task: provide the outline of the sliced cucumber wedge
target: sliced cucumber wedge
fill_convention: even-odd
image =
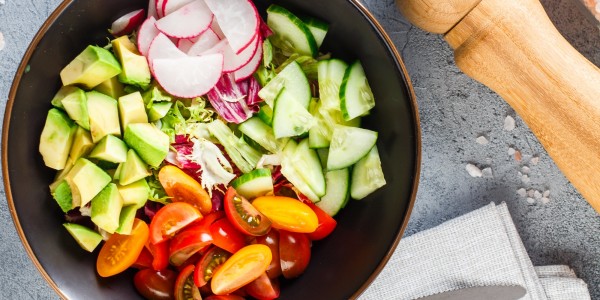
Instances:
[[[269,126],[272,126],[273,118],[273,110],[271,106],[267,105],[262,105],[257,115],[263,122]]]
[[[378,133],[367,129],[339,125],[335,125],[332,136],[327,164],[327,170],[334,170],[346,168],[354,164],[367,154],[375,144],[377,139]]]
[[[318,64],[318,81],[320,98],[323,103],[323,106],[329,109],[341,110],[340,90],[346,70],[348,69],[348,65],[344,61],[337,59],[322,60]]]
[[[304,180],[304,179],[297,170],[295,166],[296,159],[294,158],[298,144],[294,140],[290,139],[284,148],[282,152],[281,168],[281,172],[289,182],[293,184],[299,191],[307,197],[314,203],[320,202],[320,198],[311,188]]]
[[[345,120],[350,120],[368,113],[375,105],[375,100],[364,71],[360,61],[356,61],[346,70],[342,84],[340,88],[341,109]]]
[[[386,184],[386,183],[382,169],[379,154],[376,146],[374,146],[367,155],[357,162],[352,171],[352,178],[350,192],[352,198],[358,200],[362,199]]]
[[[317,44],[314,37],[309,29],[302,20],[286,9],[277,5],[271,5],[267,10],[267,24],[272,30],[274,34],[270,39],[274,46],[278,47],[287,53],[298,53],[302,55],[315,56],[318,52]]]
[[[304,180],[315,193],[319,197],[325,195],[326,185],[320,160],[315,150],[310,148],[308,139],[303,139],[298,145],[295,151],[294,158],[294,166]]]
[[[273,107],[274,100],[277,98],[280,93],[288,93],[288,97],[292,98],[304,107],[308,108],[312,95],[309,82],[301,66],[296,61],[292,61],[274,78],[264,87],[259,92],[259,97],[265,101],[269,106]]]
[[[311,112],[313,115],[315,123],[309,132],[309,143],[311,148],[325,148],[330,146],[333,133],[333,129],[335,125],[341,125],[353,127],[359,127],[361,123],[361,119],[360,116],[349,121],[345,121],[340,110],[327,108],[322,100],[321,100]]]
[[[270,169],[262,168],[260,169],[256,169],[249,173],[243,175],[238,178],[232,182],[233,188],[241,195],[248,199],[253,199],[259,196],[262,196],[273,192],[273,182]]]
[[[252,117],[239,125],[238,128],[241,132],[264,148],[266,150],[272,153],[277,153],[281,151],[285,145],[285,141],[276,139],[273,130],[270,126],[266,124],[258,117]]]
[[[273,128],[274,134],[277,139],[285,137],[290,137],[302,135],[310,130],[314,123],[313,116],[309,113],[307,109],[294,99],[294,95],[285,92],[285,87],[276,100],[273,115]]]
[[[316,42],[317,46],[317,48],[320,48],[325,38],[329,28],[329,24],[325,22],[315,18],[309,17],[305,17],[302,19],[312,34]]]
[[[338,213],[340,209],[344,207],[350,196],[349,188],[350,184],[350,172],[348,168],[325,172],[326,189],[326,193],[316,205],[329,215],[334,216]]]

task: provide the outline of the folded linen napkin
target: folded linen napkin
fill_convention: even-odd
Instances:
[[[534,267],[519,236],[505,203],[498,205],[492,204],[444,223],[436,227],[402,239],[390,260],[379,276],[360,298],[361,300],[378,299],[400,299],[411,300],[447,291],[470,287],[496,285],[519,285],[526,288],[527,293],[521,300],[586,300],[591,298],[586,285],[568,266],[556,266]]]

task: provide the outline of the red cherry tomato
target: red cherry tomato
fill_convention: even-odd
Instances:
[[[235,295],[212,295],[207,297],[203,300],[245,300],[245,298],[241,296]]]
[[[280,259],[279,250],[279,234],[277,230],[272,229],[267,235],[261,236],[256,238],[256,242],[267,246],[271,249],[272,255],[272,260],[266,272],[269,278],[273,279],[278,277],[282,275]]]
[[[202,216],[198,209],[191,205],[185,202],[174,202],[166,205],[159,210],[153,218],[150,224],[150,242],[156,244],[165,241],[173,236],[180,230],[193,222],[202,218]]]
[[[134,277],[134,284],[138,292],[147,299],[152,300],[163,300],[173,299],[174,295],[173,294],[175,282],[177,276],[176,273],[170,270],[157,271],[150,269],[145,269],[137,272]]]
[[[241,232],[249,235],[258,236],[266,234],[269,230],[271,226],[271,221],[261,213],[247,200],[243,197],[237,194],[237,192],[231,186],[225,194],[224,201],[225,210],[228,220]]]
[[[175,235],[170,241],[169,254],[169,262],[175,266],[181,266],[186,260],[199,251],[211,244],[212,241],[212,237],[208,229],[199,223],[187,227]]]
[[[175,285],[174,296],[175,294],[175,300],[202,300],[202,298],[199,289],[194,284],[193,279],[194,265],[187,265],[179,274],[176,280]]]
[[[215,269],[225,262],[231,255],[229,252],[218,247],[213,247],[204,254],[204,255],[198,262],[195,267],[194,274],[194,282],[196,286],[201,287],[207,284],[212,277],[215,271]]]
[[[244,235],[234,228],[227,218],[223,218],[214,222],[210,227],[210,232],[212,236],[214,245],[230,252],[230,253],[234,253],[245,246],[246,244]]]
[[[283,276],[288,279],[300,276],[304,271],[308,265],[311,255],[311,242],[306,234],[302,233],[298,233],[281,230],[279,232],[280,236],[279,245],[279,252]]]
[[[253,297],[260,300],[270,300],[278,298],[280,293],[279,283],[277,278],[271,280],[265,273],[255,280],[247,285],[246,285],[245,289],[248,294]]]
[[[153,258],[151,268],[157,271],[166,269],[170,265],[168,260],[169,256],[169,239],[157,244],[153,244],[148,241],[145,248],[151,253]]]
[[[222,218],[225,218],[225,212],[221,211],[216,211],[204,216],[201,220],[197,222],[198,226],[202,226],[208,230],[209,227],[216,221]]]
[[[326,237],[333,232],[337,225],[336,220],[330,216],[324,211],[313,203],[309,201],[310,202],[304,202],[316,213],[318,220],[318,226],[316,230],[312,233],[308,233],[308,237],[312,240],[320,240]]]
[[[153,257],[152,255],[146,247],[144,247],[141,252],[136,261],[131,267],[142,270],[148,268],[152,268]]]

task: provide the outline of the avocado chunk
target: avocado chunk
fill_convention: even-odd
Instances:
[[[53,198],[54,198],[62,210],[65,213],[73,209],[73,204],[71,190],[68,184],[65,180],[61,180],[57,186],[52,193]]]
[[[123,205],[123,202],[116,185],[113,183],[109,183],[97,196],[92,199],[91,204],[91,218],[93,223],[97,225],[101,229],[109,233],[114,233],[119,226],[120,213]]]
[[[123,83],[137,86],[144,89],[149,86],[151,79],[150,71],[146,57],[140,55],[135,45],[130,41],[128,36],[122,36],[112,41],[112,45],[117,57],[121,64],[122,68],[122,72],[118,75],[118,79]]]
[[[51,101],[52,105],[57,108],[64,109],[64,107],[62,104],[62,100],[71,94],[81,89],[75,86],[62,86],[59,90],[55,95]]]
[[[93,88],[104,81],[121,73],[121,67],[119,63],[111,52],[101,47],[90,45],[65,67],[61,70],[60,75],[62,82],[64,86],[70,85],[79,84],[85,88],[89,89]]]
[[[149,108],[147,112],[149,118],[151,122],[154,122],[161,119],[165,116],[166,116],[172,106],[173,102],[156,102],[158,103],[153,103],[151,107]]]
[[[89,155],[90,158],[94,158],[113,163],[118,163],[125,162],[127,157],[127,152],[128,148],[126,144],[120,139],[112,135],[107,135],[96,145]]]
[[[86,95],[84,91],[76,87],[73,92],[67,95],[61,100],[61,104],[62,104],[65,110],[71,119],[84,129],[89,130],[89,117],[88,112],[87,99]]]
[[[119,226],[116,230],[115,232],[120,234],[129,235],[130,235],[133,227],[134,220],[136,216],[137,209],[139,209],[132,205],[128,206],[124,206],[121,210],[119,218]]]
[[[117,99],[122,96],[125,95],[124,87],[122,83],[118,80],[118,76],[115,76],[111,78],[104,81],[94,88],[94,90],[104,94],[111,97],[112,98]]]
[[[92,253],[94,249],[99,245],[102,240],[102,236],[98,233],[89,228],[78,224],[72,223],[64,223],[63,225],[66,229],[81,247],[85,250]]]
[[[73,141],[74,135],[77,127],[69,118],[66,114],[55,108],[51,108],[48,113],[40,139],[39,150],[46,166],[56,170],[61,170],[65,167]]]
[[[70,187],[73,199],[73,207],[84,206],[92,200],[107,184],[111,182],[111,177],[99,167],[90,161],[84,158],[79,158],[73,167],[65,177],[66,180]]]
[[[123,205],[131,205],[137,208],[143,207],[146,203],[150,195],[150,189],[146,179],[142,179],[126,185],[117,184],[118,189],[123,199]]]
[[[129,124],[125,130],[124,139],[127,144],[149,165],[155,168],[159,166],[166,157],[169,150],[169,142],[170,144],[169,136],[153,125],[149,123],[137,123],[135,124]]]
[[[130,94],[123,96],[118,99],[118,105],[121,123],[124,132],[128,124],[137,123],[148,123],[148,117],[144,106],[144,102],[141,93],[135,92]]]
[[[74,165],[75,161],[74,161],[69,157],[65,165],[65,168],[57,172],[53,184],[52,182],[49,186],[51,193],[53,193],[56,189],[62,182],[63,180],[70,171]]]
[[[94,148],[94,144],[90,132],[86,130],[79,126],[78,126],[76,130],[72,146],[69,155],[69,159],[72,165],[78,158],[88,155],[87,154]]]
[[[114,181],[119,181],[122,168],[122,167],[124,164],[125,163],[120,163],[114,171],[112,177]]]
[[[117,100],[96,91],[91,91],[86,93],[88,102],[88,111],[92,112],[89,117],[90,123],[90,129],[93,142],[95,143],[99,141],[107,135],[111,134],[120,138],[121,134],[119,119]]]
[[[121,164],[119,172],[119,184],[125,186],[133,183],[136,181],[143,179],[151,174],[147,167],[147,165],[137,154],[133,149],[130,149],[127,154],[127,158],[125,162]]]

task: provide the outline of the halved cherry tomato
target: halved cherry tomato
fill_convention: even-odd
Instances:
[[[267,269],[266,273],[271,279],[276,278],[282,275],[279,251],[279,234],[277,230],[272,229],[268,234],[256,238],[257,243],[265,245],[269,247],[272,253],[272,259],[271,263]]]
[[[204,300],[245,300],[245,298],[241,296],[235,295],[212,295],[210,296],[205,298]]]
[[[159,210],[153,218],[150,224],[150,242],[156,244],[164,241],[175,235],[175,233],[191,223],[202,218],[202,214],[193,206],[184,202],[175,202],[166,205]]]
[[[175,285],[174,296],[175,294],[175,300],[202,300],[202,298],[199,289],[195,285],[193,281],[193,274],[195,266],[193,265],[189,265],[180,272],[176,280]]]
[[[257,299],[262,300],[270,300],[275,299],[279,297],[280,293],[279,283],[277,278],[271,279],[264,272],[260,277],[248,284],[245,288],[249,295]]]
[[[174,165],[166,165],[159,170],[158,178],[167,195],[171,197],[173,202],[186,202],[196,207],[204,214],[210,213],[212,209],[212,201],[209,195],[199,182]]]
[[[228,220],[239,230],[245,234],[256,236],[264,235],[271,229],[271,221],[256,209],[250,202],[240,195],[238,195],[234,188],[230,187],[225,194],[224,201],[225,210]]]
[[[316,213],[318,220],[318,226],[316,230],[312,233],[308,233],[308,237],[312,240],[320,240],[326,237],[333,232],[337,225],[336,220],[330,216],[324,211],[316,205],[309,201],[310,202],[304,202]]]
[[[234,253],[245,246],[246,244],[244,235],[234,228],[227,218],[223,218],[214,222],[210,227],[210,232],[212,236],[214,245],[230,252],[230,253]]]
[[[153,258],[151,268],[157,271],[166,269],[169,265],[168,257],[169,253],[168,248],[169,250],[169,240],[164,241],[157,244],[152,244],[149,240],[144,247],[151,253]]]
[[[115,275],[124,271],[135,263],[141,252],[148,238],[149,233],[148,227],[146,223],[136,218],[130,235],[123,235],[116,233],[111,236],[102,247],[98,256],[96,265],[98,274],[102,277],[107,277]]]
[[[170,270],[157,271],[150,269],[145,269],[137,272],[134,277],[134,284],[138,292],[145,298],[151,300],[168,300],[173,299],[174,295],[173,295],[175,283],[177,275],[176,273]]]
[[[140,269],[152,268],[153,257],[152,255],[146,247],[144,247],[141,252],[134,264],[130,267],[136,268],[142,270]]]
[[[222,218],[225,218],[225,212],[221,211],[214,211],[216,212],[212,212],[209,214],[204,216],[201,220],[197,222],[198,226],[202,226],[206,228],[208,230],[213,223],[218,220]]]
[[[196,286],[201,287],[207,284],[209,280],[213,277],[215,269],[224,263],[231,255],[229,252],[220,248],[215,246],[208,250],[201,259],[197,262],[194,272],[194,282]]]
[[[208,229],[199,223],[187,227],[183,230],[177,233],[170,241],[169,254],[169,262],[175,266],[180,266],[189,258],[197,252],[210,245],[213,239]]]
[[[255,244],[244,247],[235,253],[222,265],[217,269],[211,281],[211,287],[213,292],[217,295],[223,295],[228,294],[238,289],[255,280],[265,272],[272,259],[272,255],[269,247],[261,244]]]
[[[300,232],[307,233],[314,232],[317,228],[319,223],[316,213],[307,205],[293,198],[277,196],[263,196],[255,199],[252,203],[252,205],[269,219],[270,219],[274,228],[295,232]]]
[[[311,242],[306,234],[302,233],[288,232],[289,231],[279,230],[280,237],[279,244],[279,252],[283,276],[288,279],[300,276],[304,271],[308,265],[311,255]]]

